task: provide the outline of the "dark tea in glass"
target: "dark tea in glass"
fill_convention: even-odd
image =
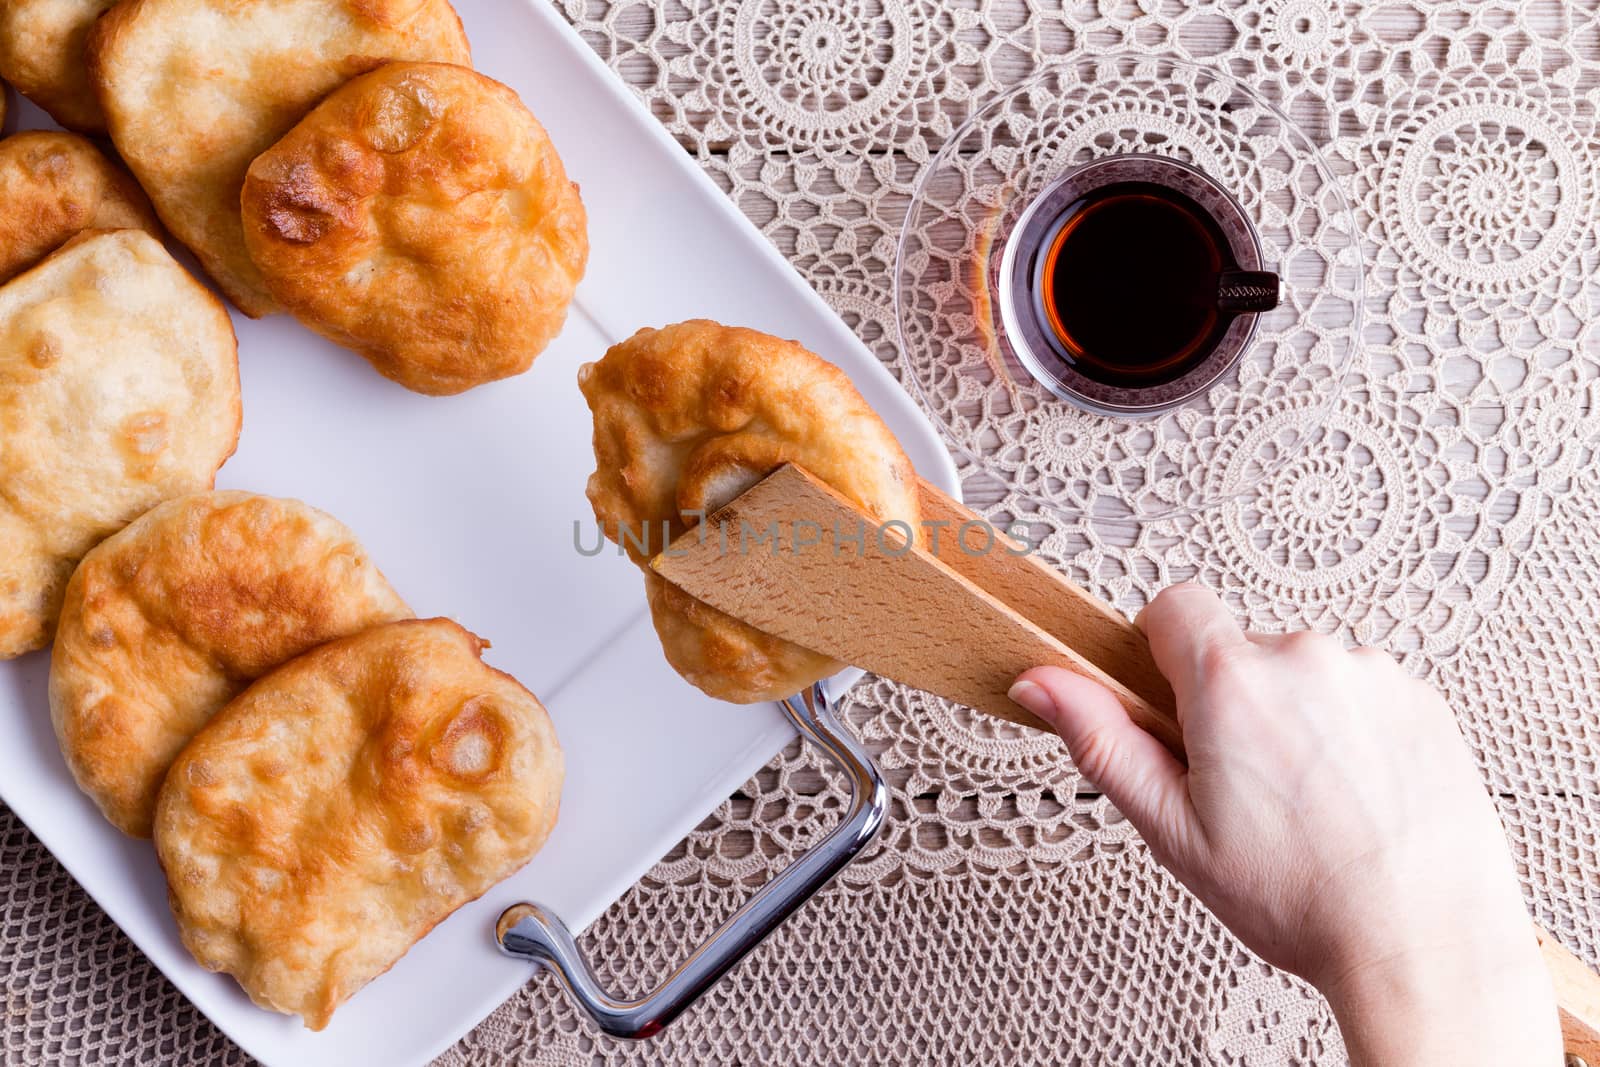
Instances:
[[[1002,310],[1019,356],[1051,390],[1094,410],[1136,414],[1170,407],[1210,384],[1236,360],[1253,331],[1255,316],[1276,306],[1280,295],[1277,275],[1261,269],[1260,247],[1236,203],[1197,170],[1163,158],[1131,155],[1107,158],[1073,172],[1046,190],[1020,220],[1005,259],[1013,275],[1001,292],[1012,299]]]

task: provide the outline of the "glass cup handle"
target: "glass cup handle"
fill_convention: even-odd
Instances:
[[[1268,271],[1230,270],[1219,275],[1217,305],[1219,310],[1231,314],[1253,313],[1269,311],[1281,304],[1284,295],[1283,284],[1278,274]]]
[[[878,835],[888,809],[889,791],[869,753],[838,720],[820,684],[780,704],[801,735],[824,751],[851,779],[851,799],[841,823],[820,842],[760,889],[697,949],[654,991],[631,1001],[605,992],[567,926],[547,909],[532,903],[515,904],[502,913],[495,927],[501,952],[554,969],[569,995],[611,1036],[638,1039],[656,1035],[692,1004],[829,881]]]

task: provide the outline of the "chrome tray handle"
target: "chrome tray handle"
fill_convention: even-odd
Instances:
[[[535,903],[515,904],[502,913],[495,927],[501,952],[554,969],[571,997],[592,1016],[603,1031],[615,1037],[641,1039],[656,1035],[692,1004],[831,879],[877,836],[887,812],[889,792],[869,753],[838,720],[820,684],[780,703],[802,736],[822,749],[851,779],[851,802],[840,824],[819,843],[761,888],[653,992],[634,1000],[622,1000],[603,990],[570,931],[559,918]]]

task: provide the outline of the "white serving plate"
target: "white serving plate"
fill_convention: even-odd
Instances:
[[[515,675],[549,706],[565,751],[568,770],[559,825],[531,865],[452,917],[343,1007],[322,1033],[253,1006],[230,978],[200,969],[179,942],[152,849],[115,831],[76,788],[58,752],[46,704],[47,652],[0,664],[0,795],[172,982],[247,1052],[270,1065],[417,1064],[443,1052],[530,978],[529,965],[499,956],[492,939],[493,920],[510,903],[534,899],[583,929],[793,736],[776,706],[737,707],[709,699],[680,680],[664,661],[646,613],[640,575],[612,551],[585,558],[574,549],[574,522],[592,545],[595,533],[583,486],[592,464],[589,414],[574,380],[579,366],[641,327],[702,315],[796,339],[840,365],[898,436],[923,477],[957,494],[956,473],[936,434],[888,373],[555,12],[540,0],[460,0],[477,68],[515,88],[548,128],[588,206],[593,252],[566,329],[527,375],[446,399],[420,397],[382,379],[359,358],[319,339],[284,316],[257,323],[238,316],[245,432],[218,485],[302,498],[347,522],[420,616],[449,615],[494,642],[488,660]],[[42,112],[12,98],[21,128],[51,126]]]

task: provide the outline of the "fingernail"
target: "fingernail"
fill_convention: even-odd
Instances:
[[[1008,691],[1008,698],[1037,717],[1048,720],[1053,718],[1056,710],[1054,703],[1048,692],[1039,685],[1029,680],[1017,680]]]

